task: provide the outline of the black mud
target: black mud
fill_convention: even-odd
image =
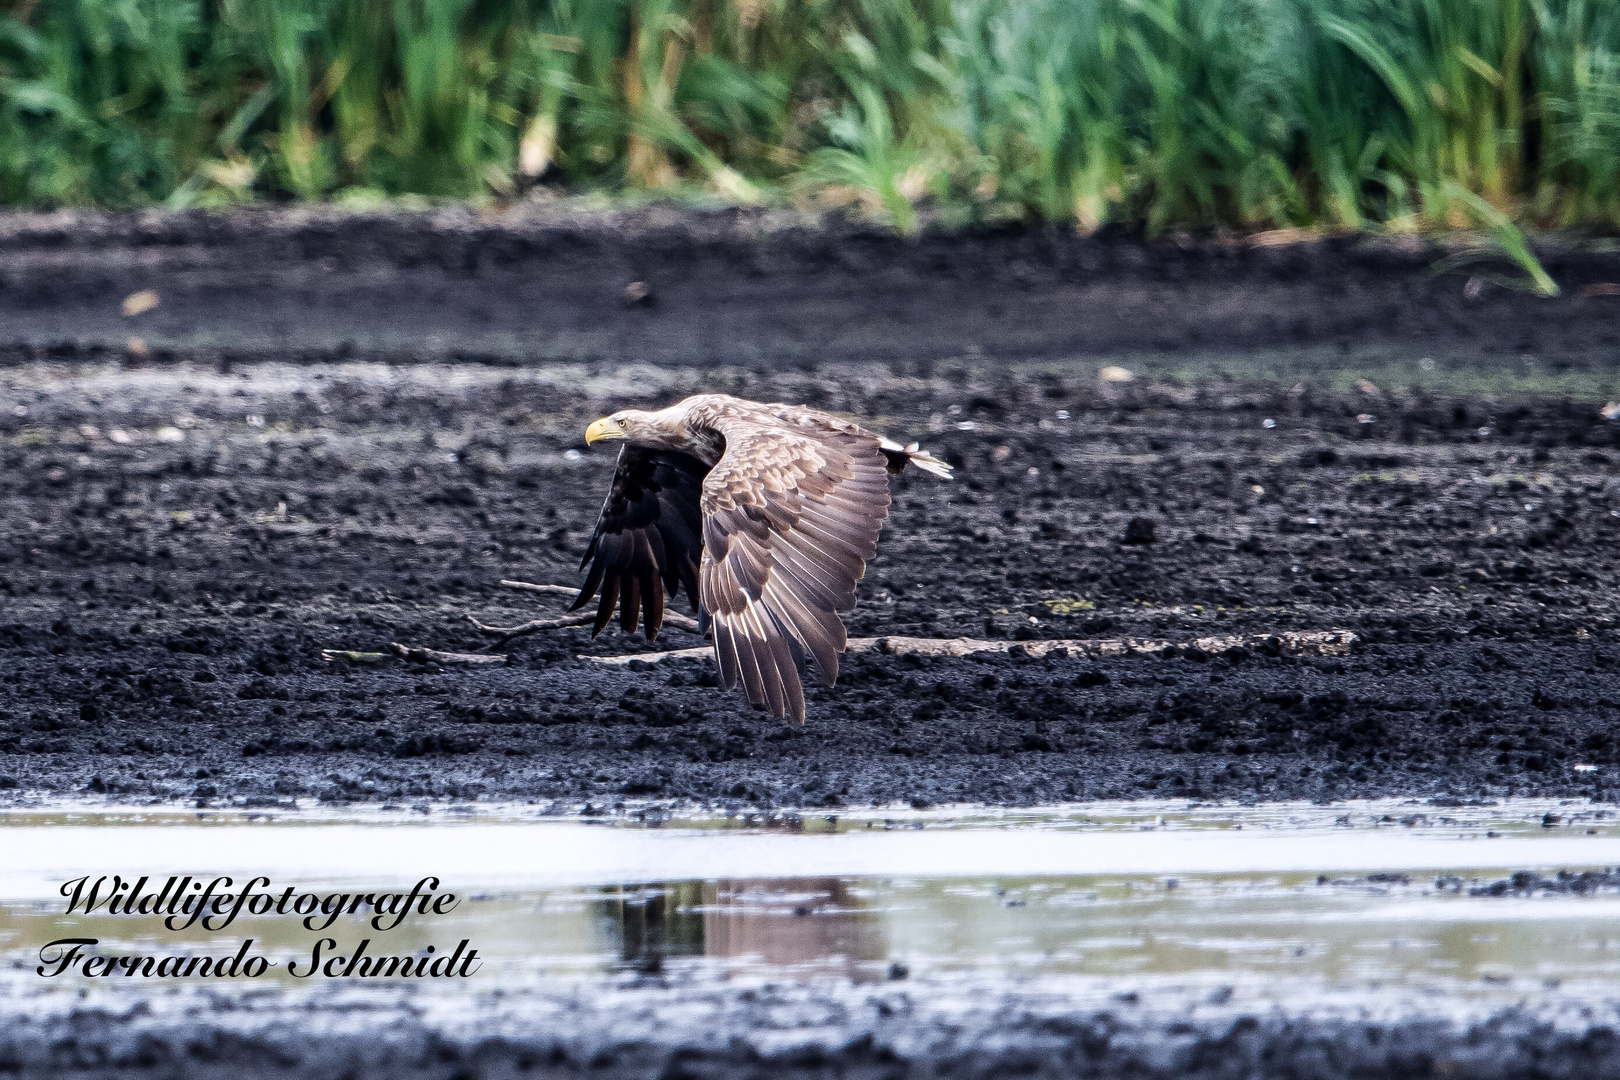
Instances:
[[[43,792],[214,802],[525,799],[607,808],[622,799],[801,807],[897,802],[1022,804],[1076,799],[1613,796],[1620,664],[1620,426],[1599,412],[1615,385],[1608,299],[1575,295],[1581,280],[1620,276],[1608,256],[1555,258],[1570,295],[1548,302],[1429,274],[1421,250],[1336,242],[1268,248],[1007,234],[908,242],[729,215],[663,220],[572,223],[313,218],[11,219],[0,243],[9,366],[0,381],[0,798]],[[774,723],[718,689],[707,661],[608,668],[576,659],[648,648],[612,629],[593,645],[579,629],[514,641],[507,666],[474,669],[322,660],[322,650],[478,649],[490,640],[468,622],[515,623],[561,608],[499,587],[502,578],[571,583],[612,463],[579,440],[588,419],[629,403],[670,400],[704,388],[847,411],[958,463],[956,484],[907,475],[850,628],[855,636],[1150,639],[1176,644],[1247,634],[1244,646],[1105,658],[851,656],[836,689],[813,691],[804,727]],[[1324,629],[1356,635],[1344,655],[1298,655],[1270,635]],[[510,331],[510,353],[455,360],[456,341],[522,323],[556,349]],[[1099,382],[1097,352],[1142,349],[1136,382]],[[863,360],[833,339],[871,326],[893,343]],[[160,307],[125,321],[116,305],[136,285],[159,291]],[[972,307],[1001,295],[1035,301],[1007,325]],[[574,331],[606,334],[642,363],[610,362],[608,344],[556,345]],[[427,327],[440,344],[390,352],[369,347]],[[809,361],[791,327],[812,316],[826,325]],[[652,281],[654,304],[627,305],[627,279]],[[1269,344],[1264,356],[1210,349],[1209,341]],[[698,368],[693,334],[727,362]],[[1382,343],[1381,352],[1333,344],[1351,332]],[[1294,325],[1311,349],[1279,349]],[[373,328],[363,342],[331,319]]]
[[[130,337],[139,337],[155,360],[201,355],[218,361],[301,358],[470,359],[507,363],[559,360],[780,366],[831,362],[930,361],[965,353],[1017,359],[1150,354],[1171,358],[1259,349],[1325,347],[1350,353],[1385,344],[1435,357],[1613,361],[1620,262],[1610,241],[1548,238],[1539,253],[1564,295],[1548,301],[1511,286],[1519,273],[1482,243],[1343,237],[1278,243],[1279,233],[1252,238],[1097,236],[1017,226],[967,233],[931,232],[909,239],[857,224],[764,210],[693,211],[661,206],[607,212],[561,202],[480,213],[465,209],[356,215],[321,209],[130,215],[0,215],[0,356],[13,359],[121,356]],[[151,289],[159,305],[131,318],[121,313],[124,298]]]
[[[172,1006],[111,1011],[89,1005],[69,1014],[27,1017],[0,1031],[0,1069],[23,1080],[61,1076],[247,1078],[296,1075],[316,1080],[449,1077],[620,1078],[862,1078],[1131,1077],[1143,1080],[1223,1080],[1252,1077],[1375,1078],[1469,1077],[1492,1080],[1529,1076],[1606,1078],[1620,1075],[1620,1050],[1613,1005],[1521,1005],[1467,1020],[1419,1011],[1400,1017],[1383,1002],[1316,1016],[1265,1006],[1250,1010],[1226,1004],[1233,990],[1219,987],[1204,994],[1123,992],[1100,1005],[1032,991],[965,987],[844,991],[779,984],[731,991],[621,989],[596,1001],[576,996],[486,1001],[481,1037],[424,1015],[406,995],[395,1001],[315,994],[299,1006],[260,1001],[194,1001],[183,1018]],[[963,995],[972,992],[974,1008],[963,1010]]]

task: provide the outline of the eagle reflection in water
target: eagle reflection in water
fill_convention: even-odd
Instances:
[[[658,884],[606,889],[601,896],[606,932],[619,938],[622,967],[648,976],[665,974],[672,958],[703,958],[725,961],[712,967],[713,974],[734,975],[770,968],[772,977],[804,979],[837,975],[858,983],[885,978],[887,945],[875,913],[864,910],[846,882],[828,877]]]

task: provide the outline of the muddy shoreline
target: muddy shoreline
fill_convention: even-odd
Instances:
[[[500,1033],[475,1036],[448,1017],[423,1016],[404,993],[382,1001],[318,994],[300,1005],[192,1002],[192,1015],[182,1018],[169,1009],[115,1013],[93,1007],[16,1022],[0,1038],[0,1067],[22,1078],[54,1076],[550,1077],[872,1077],[961,1076],[1220,1078],[1245,1076],[1380,1077],[1620,1076],[1612,1006],[1520,1005],[1473,1018],[1419,1010],[1407,1016],[1368,1000],[1340,1016],[1224,1007],[1225,994],[1120,993],[1104,1004],[1068,1001],[1061,994],[978,986],[976,1008],[960,1010],[962,986],[843,991],[771,983],[747,990],[619,988],[594,1002],[576,995],[518,995],[490,1004],[489,1025]]]
[[[850,225],[653,208],[613,215],[553,208],[501,221],[462,212],[342,218],[300,211],[146,217],[11,216],[0,228],[0,679],[0,799],[43,793],[204,802],[570,800],[601,806],[628,797],[710,806],[817,807],[893,802],[1018,804],[1141,796],[1199,799],[1613,797],[1620,602],[1620,424],[1600,412],[1620,391],[1609,352],[1617,303],[1580,286],[1620,276],[1620,258],[1591,242],[1548,254],[1566,296],[1548,301],[1429,270],[1436,252],[1414,242],[1327,240],[1289,245],[1069,237],[1027,230],[896,240]],[[853,654],[835,691],[815,691],[804,728],[770,724],[716,689],[706,660],[605,666],[576,659],[645,651],[641,639],[571,630],[514,640],[507,665],[477,669],[322,660],[323,650],[480,649],[491,642],[468,619],[502,625],[560,612],[560,602],[511,592],[501,579],[571,584],[612,464],[579,437],[593,415],[705,389],[844,410],[948,456],[961,470],[951,486],[906,476],[850,626],[853,637],[996,640],[999,651],[952,656]],[[1333,654],[1287,646],[1286,634],[1346,634]],[[155,289],[159,306],[125,318],[118,302],[136,287]],[[793,319],[825,326],[807,362]],[[1131,364],[1135,382],[1098,381],[1105,361]],[[1016,643],[1077,638],[1066,657]],[[877,344],[851,360],[837,335]],[[630,279],[651,283],[646,303],[624,297]],[[495,330],[515,352],[479,352]],[[719,346],[696,368],[696,335]],[[672,629],[660,649],[700,644]]]
[[[551,800],[607,806],[628,797],[710,806],[815,807],[898,802],[1025,804],[1144,796],[1239,800],[1392,796],[1445,800],[1522,795],[1612,798],[1614,670],[1620,660],[1614,544],[1620,533],[1615,430],[1592,403],[1529,398],[1509,406],[1472,399],[1282,388],[1096,383],[1093,364],[1049,371],[965,362],[927,377],[869,368],[761,375],[732,370],[315,366],[12,369],[0,383],[28,412],[2,416],[4,716],[0,725],[0,798],[44,793],[205,802]],[[390,643],[467,652],[491,642],[469,619],[505,626],[560,612],[563,602],[505,590],[502,579],[572,583],[612,462],[579,446],[584,421],[619,402],[632,398],[662,399],[717,385],[761,398],[809,401],[871,417],[961,463],[955,485],[900,478],[891,523],[850,622],[852,637],[995,640],[998,651],[938,657],[882,646],[851,655],[837,688],[812,692],[809,724],[775,725],[718,689],[705,659],[607,666],[580,659],[649,650],[640,638],[572,629],[512,641],[507,664],[477,668],[322,660],[323,650],[385,651]],[[1340,633],[1332,650],[1289,647],[1289,634]],[[1153,543],[1126,543],[1133,519],[1154,521]],[[699,645],[675,629],[656,648]],[[1052,637],[1078,643],[1063,656],[1040,645]]]
[[[0,214],[0,362],[123,356],[129,337],[140,337],[155,360],[471,360],[518,365],[542,361],[805,367],[821,363],[924,362],[963,354],[1016,359],[1145,354],[1173,357],[1209,352],[1321,347],[1353,353],[1375,344],[1420,346],[1430,356],[1509,357],[1531,354],[1603,363],[1620,340],[1614,321],[1620,255],[1610,238],[1546,237],[1537,251],[1564,294],[1548,301],[1511,286],[1521,275],[1484,240],[1415,237],[1178,236],[1153,239],[1110,230],[1090,237],[1018,224],[961,233],[931,228],[909,239],[861,223],[779,210],[699,210],[661,205],[607,211],[564,200],[481,212],[463,208],[358,214],[316,208],[133,214]],[[120,313],[124,297],[155,290],[161,304],[132,318]]]

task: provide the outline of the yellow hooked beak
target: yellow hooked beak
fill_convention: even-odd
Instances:
[[[585,440],[588,446],[598,441],[613,439],[622,439],[626,437],[625,433],[609,416],[594,421],[588,425],[585,434]]]

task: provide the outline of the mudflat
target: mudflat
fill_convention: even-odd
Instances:
[[[1014,804],[1138,796],[1234,799],[1563,795],[1603,797],[1615,759],[1620,422],[1604,418],[1617,381],[1607,354],[1619,261],[1591,250],[1548,257],[1567,295],[1542,301],[1462,273],[1435,276],[1419,247],[1330,240],[1277,247],[1009,231],[900,240],[857,229],[654,208],[634,214],[482,220],[468,213],[339,218],[298,212],[148,218],[19,216],[0,229],[0,354],[0,798],[42,792],[211,801],[532,799],[603,808],[625,799],[785,808],[897,802]],[[476,628],[562,615],[567,597],[517,593],[502,580],[571,585],[612,469],[612,454],[583,446],[584,424],[609,410],[712,390],[841,410],[952,460],[954,484],[905,474],[849,630],[859,640],[833,689],[814,689],[804,727],[771,722],[719,688],[709,659],[642,655],[702,643],[674,627],[658,642],[570,627],[507,641],[499,665],[394,660],[389,646],[470,653],[499,640]],[[143,289],[159,304],[132,317],[119,304]]]

